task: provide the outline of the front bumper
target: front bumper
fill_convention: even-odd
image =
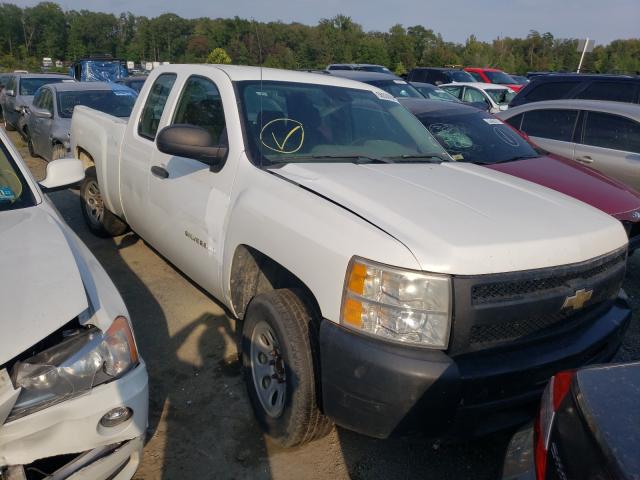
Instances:
[[[138,443],[142,442],[146,431],[148,419],[148,377],[145,364],[141,361],[140,365],[119,379],[95,388],[86,394],[60,403],[0,426],[0,467],[28,465],[45,458],[91,451],[100,447],[117,445],[119,447],[107,457],[102,457],[96,464],[109,466],[110,462],[106,458],[118,459],[121,454],[131,459],[124,470],[116,477],[94,475],[68,478],[115,478],[120,479],[131,478],[139,460],[139,452]],[[100,420],[105,413],[118,406],[130,407],[134,414],[122,424],[112,427],[100,426]],[[99,467],[93,467],[97,472],[106,471]],[[129,477],[122,474],[130,471]]]
[[[512,438],[507,449],[503,466],[502,475],[502,480],[536,480],[534,452],[534,432],[532,424],[528,424],[516,432]]]
[[[372,437],[385,438],[392,435],[422,431],[434,438],[456,438],[480,435],[526,423],[533,417],[541,394],[549,378],[560,370],[609,361],[618,349],[631,316],[631,310],[624,299],[618,298],[611,307],[593,321],[569,335],[561,335],[517,347],[496,349],[452,357],[442,351],[403,346],[361,335],[329,321],[322,321],[320,333],[322,392],[323,412],[341,426]]]

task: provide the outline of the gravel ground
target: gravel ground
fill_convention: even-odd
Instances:
[[[498,434],[470,443],[435,446],[429,441],[419,438],[378,441],[341,430],[302,448],[284,451],[263,438],[253,420],[236,356],[236,322],[227,315],[224,308],[166,262],[132,232],[114,239],[99,239],[89,234],[82,219],[76,190],[53,193],[51,197],[65,219],[94,253],[110,275],[127,303],[142,355],[146,360],[150,376],[150,423],[145,451],[136,479],[319,479],[495,479],[499,474],[509,434]],[[617,360],[640,360],[640,323],[636,314]],[[630,260],[625,288],[636,311],[640,301],[640,253]],[[24,143],[14,132],[10,137],[18,145],[35,176],[42,179],[46,162],[28,157]]]

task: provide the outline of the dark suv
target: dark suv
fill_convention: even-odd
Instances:
[[[475,82],[476,80],[467,72],[460,69],[448,68],[418,67],[412,69],[407,76],[407,81],[412,82],[431,83],[429,84],[437,85],[458,82]]]
[[[640,76],[632,76],[590,74],[548,74],[531,78],[530,83],[524,87],[510,103],[511,107],[538,101],[564,99],[583,99],[616,101],[630,103],[640,103]]]

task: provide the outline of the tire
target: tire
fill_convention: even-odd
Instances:
[[[67,156],[67,152],[65,147],[61,144],[57,143],[58,144],[54,144],[52,152],[52,161],[59,159],[64,158]],[[94,170],[95,172],[95,167]]]
[[[318,318],[300,291],[289,289],[278,289],[257,296],[250,302],[245,316],[242,333],[242,356],[245,379],[250,400],[257,421],[266,435],[283,447],[297,446],[325,436],[332,430],[333,424],[319,409],[320,388],[318,344]],[[268,392],[278,390],[275,396]]]
[[[128,229],[128,225],[104,207],[101,196],[96,174],[95,167],[91,166],[85,171],[85,178],[82,183],[80,189],[80,198],[82,214],[88,227],[91,232],[98,236],[107,238],[124,234]]]

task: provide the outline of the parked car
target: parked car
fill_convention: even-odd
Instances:
[[[510,101],[515,94],[510,88],[495,84],[474,82],[472,83],[464,83],[444,84],[439,87],[466,103],[470,103],[476,106],[484,104],[487,111],[494,113],[507,109]]]
[[[54,160],[68,156],[70,145],[69,141],[72,115],[75,107],[79,105],[84,105],[120,118],[128,118],[131,113],[137,94],[134,90],[118,84],[105,82],[74,82],[53,84],[41,87],[36,93],[32,106],[26,117],[25,133],[29,152],[32,156],[39,156],[48,161]]]
[[[410,82],[414,82],[429,83],[437,86],[443,84],[458,82],[474,82],[475,80],[469,73],[457,68],[446,68],[424,67],[416,67],[409,72],[406,79]]]
[[[116,83],[123,85],[132,89],[139,93],[146,80],[147,76],[145,75],[138,75],[136,76],[130,76],[123,79],[116,80]]]
[[[147,426],[148,404],[148,381],[146,367],[138,353],[127,309],[117,290],[97,260],[68,226],[43,191],[52,191],[81,181],[84,176],[83,164],[75,159],[64,159],[48,164],[45,179],[38,185],[4,132],[0,131],[0,243],[2,247],[0,267],[3,277],[0,299],[2,305],[0,347],[0,477],[7,480],[45,478],[131,479],[140,461]]]
[[[463,69],[472,75],[476,82],[502,85],[508,87],[515,92],[519,92],[522,87],[520,83],[516,81],[509,75],[499,69],[489,68],[467,67]]]
[[[65,75],[49,74],[13,74],[10,78],[3,91],[2,102],[0,106],[2,109],[5,129],[10,130],[19,130],[23,135],[24,131],[24,110],[31,106],[35,92],[43,85],[51,83],[59,83],[65,81],[74,81],[71,77]]]
[[[409,83],[396,75],[390,74],[361,71],[338,70],[330,72],[332,75],[362,82],[379,88],[389,93],[397,98],[424,98],[422,94]]]
[[[559,100],[531,103],[502,112],[498,116],[517,129],[526,133],[534,143],[551,152],[587,165],[640,191],[640,105],[617,102],[582,100]]]
[[[519,85],[524,86],[526,85],[531,81],[525,76],[511,74],[509,74],[510,77],[516,81]]]
[[[604,100],[640,104],[640,76],[609,75],[595,74],[564,74],[552,74],[538,75],[530,78],[530,83],[511,101],[510,106],[516,106],[539,101],[566,99]]]
[[[100,235],[115,235],[129,227],[231,311],[242,323],[242,359],[249,398],[257,420],[267,436],[286,446],[302,444],[327,434],[333,423],[380,439],[419,427],[434,436],[470,435],[518,424],[530,419],[545,381],[559,369],[609,360],[617,350],[632,312],[619,294],[624,276],[628,239],[619,221],[591,206],[544,187],[476,165],[455,163],[424,126],[389,93],[369,85],[334,76],[255,67],[208,65],[169,65],[153,69],[127,122],[86,107],[77,107],[72,118],[71,149],[89,168],[79,196],[88,228]]]
[[[360,71],[373,72],[391,74],[393,73],[386,67],[381,65],[369,64],[329,64],[326,69],[328,71]]]
[[[509,444],[502,473],[502,480],[568,479],[601,480],[634,480],[640,478],[640,403],[637,398],[640,387],[640,362],[622,364],[595,366],[574,371],[563,371],[553,377],[546,388],[535,424],[527,426],[516,433]]]
[[[407,99],[400,102],[413,113],[447,151],[456,162],[469,162],[485,166],[553,189],[587,203],[611,215],[622,222],[629,236],[629,250],[633,251],[640,246],[640,194],[621,183],[592,169],[557,155],[551,154],[537,148],[522,136],[516,134],[513,128],[491,115],[463,104],[447,104],[427,100]]]
[[[457,103],[462,103],[460,100],[444,90],[432,84],[428,83],[415,82],[411,82],[411,85],[422,94],[422,96],[428,99],[445,101]]]

